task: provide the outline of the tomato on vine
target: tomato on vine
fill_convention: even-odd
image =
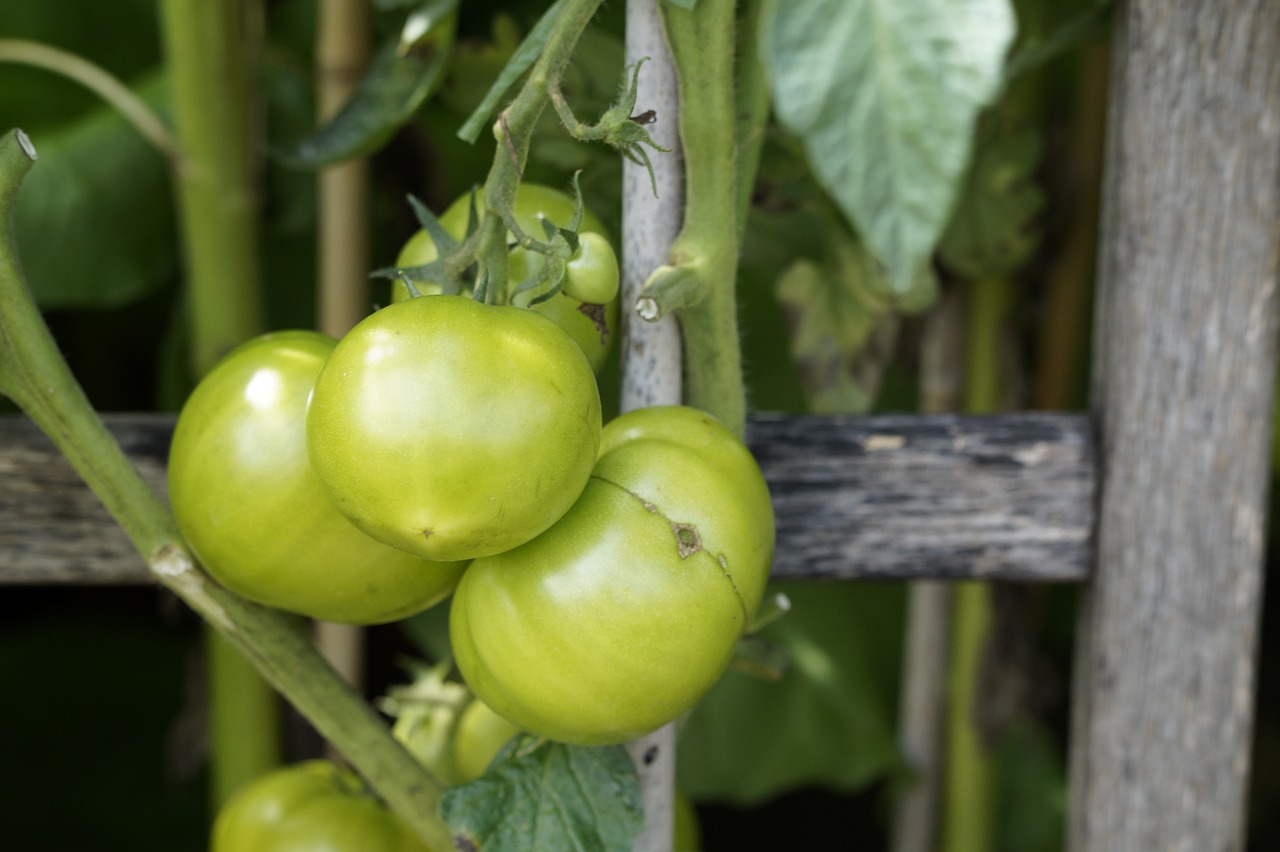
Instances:
[[[224,586],[250,600],[316,618],[364,625],[402,619],[443,599],[453,590],[464,565],[427,562],[369,538],[331,506],[308,462],[304,431],[306,405],[317,376],[335,346],[333,339],[312,331],[284,331],[258,337],[233,350],[199,384],[184,405],[174,430],[168,468],[170,502],[181,530],[201,563]]]
[[[684,407],[656,407],[629,412],[606,425],[590,483],[568,513],[549,530],[519,548],[473,562],[455,592],[450,608],[450,633],[457,666],[472,690],[498,713],[531,733],[565,742],[588,745],[623,742],[653,730],[689,709],[722,673],[761,599],[772,556],[774,524],[767,486],[751,454],[731,432],[705,413]]]
[[[588,210],[584,210],[578,233],[579,251],[569,260],[564,291],[548,300],[532,305],[532,309],[549,317],[568,333],[579,346],[596,372],[602,370],[618,326],[617,285],[619,274],[616,255],[600,220]],[[571,196],[548,186],[522,182],[517,189],[514,210],[516,221],[526,234],[540,240],[545,239],[543,220],[559,227],[568,227],[574,214],[574,201]],[[437,249],[426,229],[419,229],[401,248],[395,264],[398,269],[428,264],[438,258]],[[536,274],[541,260],[537,253],[514,245],[509,252],[508,279],[512,290]],[[460,240],[466,236],[471,206],[470,194],[458,198],[440,215],[439,222],[447,233]],[[401,302],[409,293],[403,281],[392,281],[392,300]],[[584,310],[584,305],[604,305],[602,330],[592,312]],[[414,282],[422,294],[439,293],[441,288],[428,282]],[[521,294],[513,299],[514,304],[527,305],[531,294]],[[477,194],[477,207],[482,206],[483,197]]]
[[[328,852],[445,852],[428,846],[373,794],[356,774],[325,760],[314,760],[274,770],[243,787],[221,809],[212,828],[210,852],[308,852],[313,849]]]
[[[467,297],[442,295],[403,300],[376,312],[354,327],[339,343],[318,377],[306,417],[306,441],[312,467],[333,504],[361,529],[378,540],[424,558],[440,560],[468,559],[512,549],[539,534],[568,510],[585,486],[597,453],[601,432],[601,408],[595,379],[584,355],[563,330],[537,312],[517,307],[484,305]]]

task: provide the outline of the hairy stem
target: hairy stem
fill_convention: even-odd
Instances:
[[[11,227],[6,227],[0,247],[0,389],[21,407],[54,442],[126,532],[158,581],[177,594],[238,650],[330,740],[426,841],[441,849],[451,848],[450,832],[436,813],[442,786],[401,747],[369,705],[341,680],[287,615],[248,602],[220,587],[199,568],[184,544],[171,515],[138,474],[92,408],[61,355],[31,297],[19,265]],[[0,220],[8,226],[18,185],[35,160],[34,150],[19,130],[0,137]]]
[[[543,50],[515,99],[500,114],[492,129],[497,143],[493,162],[484,187],[485,214],[481,222],[477,255],[482,276],[486,282],[486,302],[504,305],[508,298],[507,266],[508,254],[504,213],[513,210],[517,189],[524,170],[535,126],[550,101],[550,92],[558,88],[564,68],[568,65],[579,38],[603,0],[572,0],[567,3],[554,23]]]
[[[670,270],[656,272],[641,296],[669,289],[662,278],[690,273],[697,279],[701,294],[678,309],[685,352],[685,402],[711,413],[740,435],[746,422],[735,301],[738,237],[737,155],[733,128],[737,127],[734,85],[734,3],[730,0],[701,0],[692,12],[663,3],[664,23],[680,82],[680,136],[684,158],[686,207],[683,226],[670,253]]]

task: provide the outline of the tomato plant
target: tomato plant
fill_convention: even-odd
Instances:
[[[683,407],[656,407],[626,413],[605,427],[600,458],[581,497],[556,526],[519,548],[474,562],[457,588],[450,611],[450,633],[457,665],[471,688],[494,710],[530,732],[569,743],[596,744],[623,742],[661,726],[690,708],[721,674],[760,600],[771,560],[774,530],[767,486],[749,452],[733,434],[706,413]]]
[[[617,258],[605,232],[604,226],[594,214],[584,209],[579,231],[580,247],[568,264],[565,290],[550,299],[533,305],[533,309],[551,318],[567,332],[581,348],[596,372],[602,369],[618,327],[618,307],[616,299],[619,276]],[[537,239],[546,238],[541,221],[548,221],[559,227],[568,227],[574,214],[574,201],[570,196],[551,187],[533,183],[521,183],[517,190],[513,212],[522,230]],[[403,268],[424,265],[438,258],[437,249],[428,232],[422,228],[406,241],[396,260],[396,267]],[[452,236],[460,240],[467,234],[472,199],[469,194],[457,198],[439,217],[440,225]],[[509,251],[509,281],[514,288],[536,274],[541,258],[535,253],[514,244]],[[582,310],[584,303],[604,305],[603,329],[598,325],[596,317]],[[403,281],[392,282],[392,301],[401,301],[409,295]],[[421,293],[439,292],[439,287],[428,282],[414,283]],[[514,304],[527,305],[534,292],[515,296]],[[477,209],[483,209],[483,194],[476,194]]]
[[[185,403],[175,428],[168,467],[170,502],[185,537],[206,568],[227,588],[258,602],[321,619],[364,624],[397,620],[436,603],[451,593],[464,565],[428,562],[374,540],[349,523],[329,502],[308,463],[304,432],[306,402],[335,341],[314,331],[289,331],[263,335],[236,348],[205,377]]]
[[[388,544],[430,559],[462,559],[502,552],[533,538],[561,517],[583,490],[598,450],[601,426],[600,402],[594,376],[581,352],[561,329],[538,313],[523,308],[484,305],[463,296],[419,297],[388,306],[365,319],[341,340],[319,375],[307,415],[307,445],[312,465],[334,505],[367,533]]]
[[[396,852],[434,852],[388,809],[356,774],[325,760],[313,760],[281,768],[257,779],[239,791],[221,809],[213,826],[209,852]]]

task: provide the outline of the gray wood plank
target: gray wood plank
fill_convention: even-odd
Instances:
[[[1094,370],[1102,456],[1097,568],[1083,607],[1074,690],[1069,848],[1076,852],[1241,850],[1254,698],[1272,396],[1276,353],[1276,285],[1280,262],[1280,5],[1272,0],[1133,0],[1118,7],[1104,198]]]
[[[1089,420],[1083,415],[804,417],[759,414],[750,419],[749,441],[769,481],[779,525],[774,578],[806,580],[973,578],[1064,581],[1081,580],[1089,571],[1094,487],[1094,450]],[[0,417],[0,583],[140,583],[150,581],[126,539],[45,438],[25,418]],[[108,425],[151,483],[162,490],[171,418],[163,415],[114,415]]]

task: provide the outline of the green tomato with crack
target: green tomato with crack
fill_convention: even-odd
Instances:
[[[647,408],[623,415],[605,426],[598,460],[583,494],[554,526],[519,548],[474,561],[455,591],[450,612],[450,632],[456,663],[473,692],[499,714],[527,731],[555,740],[586,745],[620,743],[652,731],[690,709],[724,671],[763,594],[774,546],[774,521],[767,485],[748,449],[727,429],[704,412],[680,406]]]

